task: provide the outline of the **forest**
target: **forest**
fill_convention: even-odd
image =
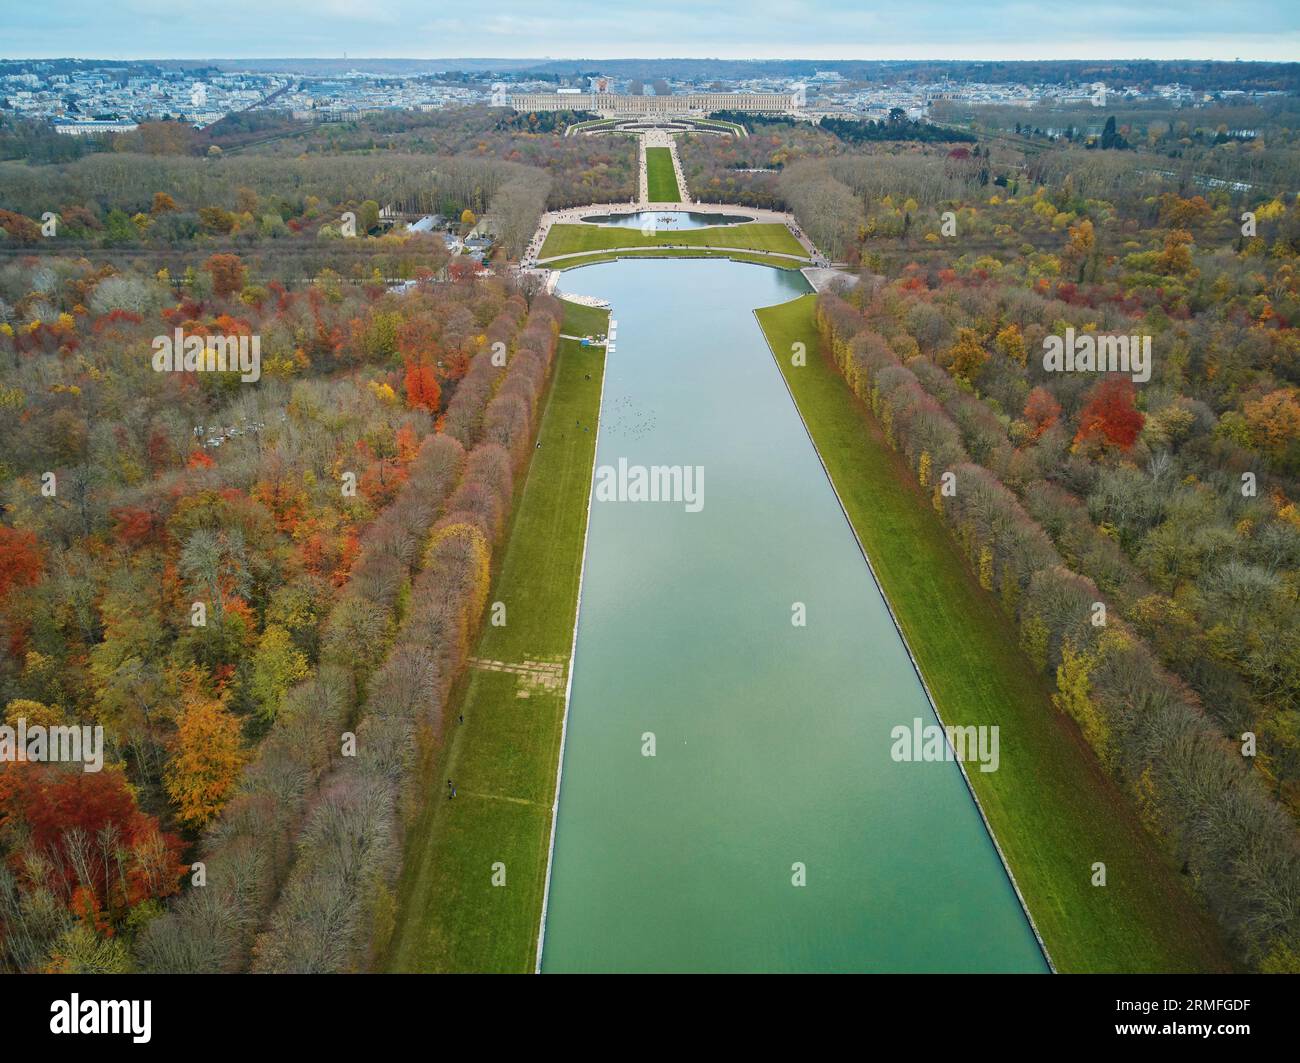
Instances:
[[[931,154],[809,158],[785,169],[781,183],[806,229],[864,267],[857,286],[820,296],[818,321],[837,365],[945,519],[978,580],[1015,622],[1025,657],[1055,683],[1055,707],[1074,719],[1104,767],[1125,785],[1151,832],[1166,844],[1248,964],[1265,971],[1300,970],[1300,517],[1300,279],[1300,206],[1294,197],[1187,181],[1132,165],[1130,153],[1061,149],[1015,162],[1003,146],[987,158]],[[1118,373],[1049,371],[1046,339],[1079,335],[1149,337],[1154,355],[1149,382]]]
[[[336,160],[339,156],[388,154],[455,156],[466,161],[480,159],[522,164],[543,171],[549,179],[546,209],[557,209],[594,202],[632,201],[636,193],[638,157],[635,141],[625,137],[563,137],[567,111],[554,118],[542,115],[503,119],[500,108],[464,107],[426,113],[410,112],[352,122],[324,123],[307,128],[302,134],[258,147],[256,152],[296,157],[326,155]]]
[[[17,163],[0,163],[0,181],[6,189],[5,210],[0,211],[0,225],[13,245],[72,251],[85,249],[254,250],[272,257],[345,253],[339,245],[341,215],[351,210],[358,233],[380,235],[381,208],[392,207],[410,214],[439,213],[457,220],[467,211],[478,217],[492,209],[507,250],[517,255],[535,227],[549,186],[546,176],[520,164],[492,159],[467,159],[388,154],[378,157],[296,159],[243,155],[217,159],[107,153],[88,156],[65,165],[32,167]],[[417,248],[421,254],[442,241],[427,238],[409,247],[399,232],[388,243],[366,244],[366,255],[380,248],[398,257]],[[49,210],[58,217],[54,236],[43,237],[39,220]]]
[[[239,255],[216,252],[173,284],[169,271],[96,265],[77,257],[17,257],[0,266],[0,353],[6,364],[0,423],[4,525],[0,529],[0,702],[7,722],[102,725],[108,761],[102,773],[22,762],[0,771],[0,954],[10,971],[343,969],[363,963],[411,806],[410,781],[440,733],[444,697],[460,671],[483,603],[491,551],[501,535],[558,334],[559,306],[505,281],[455,277],[435,283],[426,259],[417,290],[397,297],[376,282],[348,285],[331,269],[293,292],[275,279],[256,283]],[[157,374],[150,365],[150,338],[180,328],[188,334],[259,335],[262,381],[250,389],[234,374]],[[375,877],[356,883],[339,862],[341,837],[365,846]],[[350,938],[333,921],[346,888]],[[345,732],[359,736],[356,758],[340,745]]]

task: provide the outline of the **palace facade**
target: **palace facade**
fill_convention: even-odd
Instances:
[[[788,112],[796,109],[797,93],[727,93],[715,92],[652,96],[599,93],[545,93],[512,95],[508,97],[509,104],[515,111],[530,112],[561,110],[586,110],[606,115],[705,114],[716,111],[765,112]]]

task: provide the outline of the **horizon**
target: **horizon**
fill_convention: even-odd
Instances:
[[[881,0],[787,0],[713,4],[705,8],[678,0],[612,11],[589,0],[569,6],[562,18],[516,0],[499,0],[477,20],[440,10],[421,0],[278,0],[230,0],[216,20],[202,11],[175,10],[160,0],[127,0],[111,9],[90,0],[69,0],[58,5],[30,6],[7,16],[7,49],[15,58],[36,60],[60,58],[145,61],[161,56],[187,61],[239,55],[240,61],[281,58],[339,59],[356,54],[371,59],[427,61],[485,57],[512,61],[587,52],[591,61],[679,58],[768,61],[796,54],[810,61],[1026,61],[1007,40],[1021,36],[1036,60],[1086,61],[1101,56],[1130,55],[1153,61],[1295,62],[1300,54],[1300,8],[1277,0],[1248,0],[1227,13],[1218,5],[1160,0],[1138,7],[1117,3],[1079,5],[1001,0],[977,9],[928,0],[919,0],[902,10]],[[85,40],[94,47],[69,48],[69,42]],[[691,40],[690,55],[681,56],[683,40]],[[421,38],[431,42],[428,48],[410,47]]]

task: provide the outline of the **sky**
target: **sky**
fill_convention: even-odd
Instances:
[[[1300,61],[1300,4],[1293,0],[1244,0],[1234,3],[1156,0],[1121,3],[998,1],[944,4],[930,0],[751,0],[718,3],[701,0],[484,0],[477,4],[432,0],[49,0],[0,0],[0,57],[181,58],[349,57],[353,58],[538,57],[598,59],[672,57],[844,59],[1238,59]]]

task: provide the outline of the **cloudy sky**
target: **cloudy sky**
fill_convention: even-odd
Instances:
[[[1294,0],[1243,0],[1233,3],[1157,0],[1121,3],[1002,0],[944,4],[927,0],[749,0],[718,3],[705,0],[484,0],[478,4],[447,0],[199,0],[1,0],[0,57],[190,58],[292,57],[500,57],[941,58],[1043,59],[1048,58],[1183,58],[1300,60],[1300,5]]]

